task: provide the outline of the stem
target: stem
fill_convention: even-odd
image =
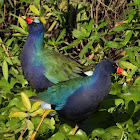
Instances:
[[[19,140],[20,140],[20,139],[24,134],[26,130],[27,124],[30,117],[31,116],[28,117],[23,130],[18,139]]]

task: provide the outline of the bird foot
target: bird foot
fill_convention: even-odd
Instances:
[[[31,138],[30,136],[28,140],[34,140],[39,128],[40,128],[41,125],[46,116],[51,112],[56,111],[52,109],[50,110],[48,110],[44,109],[43,115],[35,131],[32,135]]]
[[[80,126],[76,125],[72,133],[72,135],[76,135],[75,134],[79,127]]]
[[[29,140],[34,140],[37,133],[36,130],[32,135],[32,136],[27,139]]]

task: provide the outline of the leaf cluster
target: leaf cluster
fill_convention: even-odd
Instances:
[[[73,125],[59,120],[61,120],[58,115],[52,117],[50,116],[45,119],[37,135],[37,139],[45,139],[56,140],[60,139],[79,140],[90,140],[92,139],[97,140],[101,139],[106,140],[120,139],[121,140],[127,139],[138,140],[140,139],[140,78],[140,41],[139,37],[140,21],[140,0],[127,1],[120,3],[115,2],[110,4],[107,0],[103,4],[101,1],[93,2],[88,0],[84,1],[50,0],[45,1],[35,0],[22,0],[18,1],[18,4],[10,0],[6,1],[2,0],[0,2],[0,12],[2,16],[0,19],[1,26],[0,49],[0,130],[0,139],[26,139],[31,135],[38,124],[42,113],[39,102],[30,102],[28,97],[35,95],[35,91],[30,87],[27,81],[23,78],[20,62],[20,53],[28,34],[28,27],[21,15],[35,17],[42,21],[46,29],[44,41],[45,47],[63,54],[67,55],[85,65],[88,65],[96,63],[105,58],[112,59],[118,61],[120,66],[127,70],[128,74],[127,78],[114,74],[112,77],[112,86],[109,97],[103,101],[99,107],[98,112],[94,114],[80,125],[80,128],[74,136],[71,135],[73,129]]]

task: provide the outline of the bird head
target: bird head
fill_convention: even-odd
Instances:
[[[102,60],[99,64],[99,65],[101,68],[101,69],[110,74],[113,73],[117,73],[121,74],[125,76],[128,76],[127,72],[122,68],[114,61],[107,59]]]
[[[27,23],[29,26],[29,33],[38,34],[36,33],[44,32],[44,28],[43,24],[40,20],[35,18],[31,18],[25,17],[24,19]]]

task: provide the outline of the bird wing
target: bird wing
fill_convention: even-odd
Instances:
[[[45,102],[49,103],[53,105],[57,105],[56,106],[55,110],[61,110],[65,104],[68,98],[73,94],[75,94],[75,92],[83,86],[89,83],[89,79],[90,77],[86,76],[88,77],[74,79],[60,83],[57,84],[52,86],[53,87],[49,87],[47,91],[41,92],[37,94],[41,100],[42,99]]]
[[[72,59],[67,57],[62,54],[58,53],[54,51],[48,50],[44,50],[46,51],[42,51],[43,55],[41,55],[41,56],[43,60],[43,66],[46,67],[46,70],[43,72],[46,77],[52,82],[56,84],[57,83],[64,81],[65,81],[79,77],[83,77],[85,75],[84,72],[85,71],[87,71],[92,68],[91,67],[87,67],[80,64]],[[44,57],[45,56],[47,57]]]

